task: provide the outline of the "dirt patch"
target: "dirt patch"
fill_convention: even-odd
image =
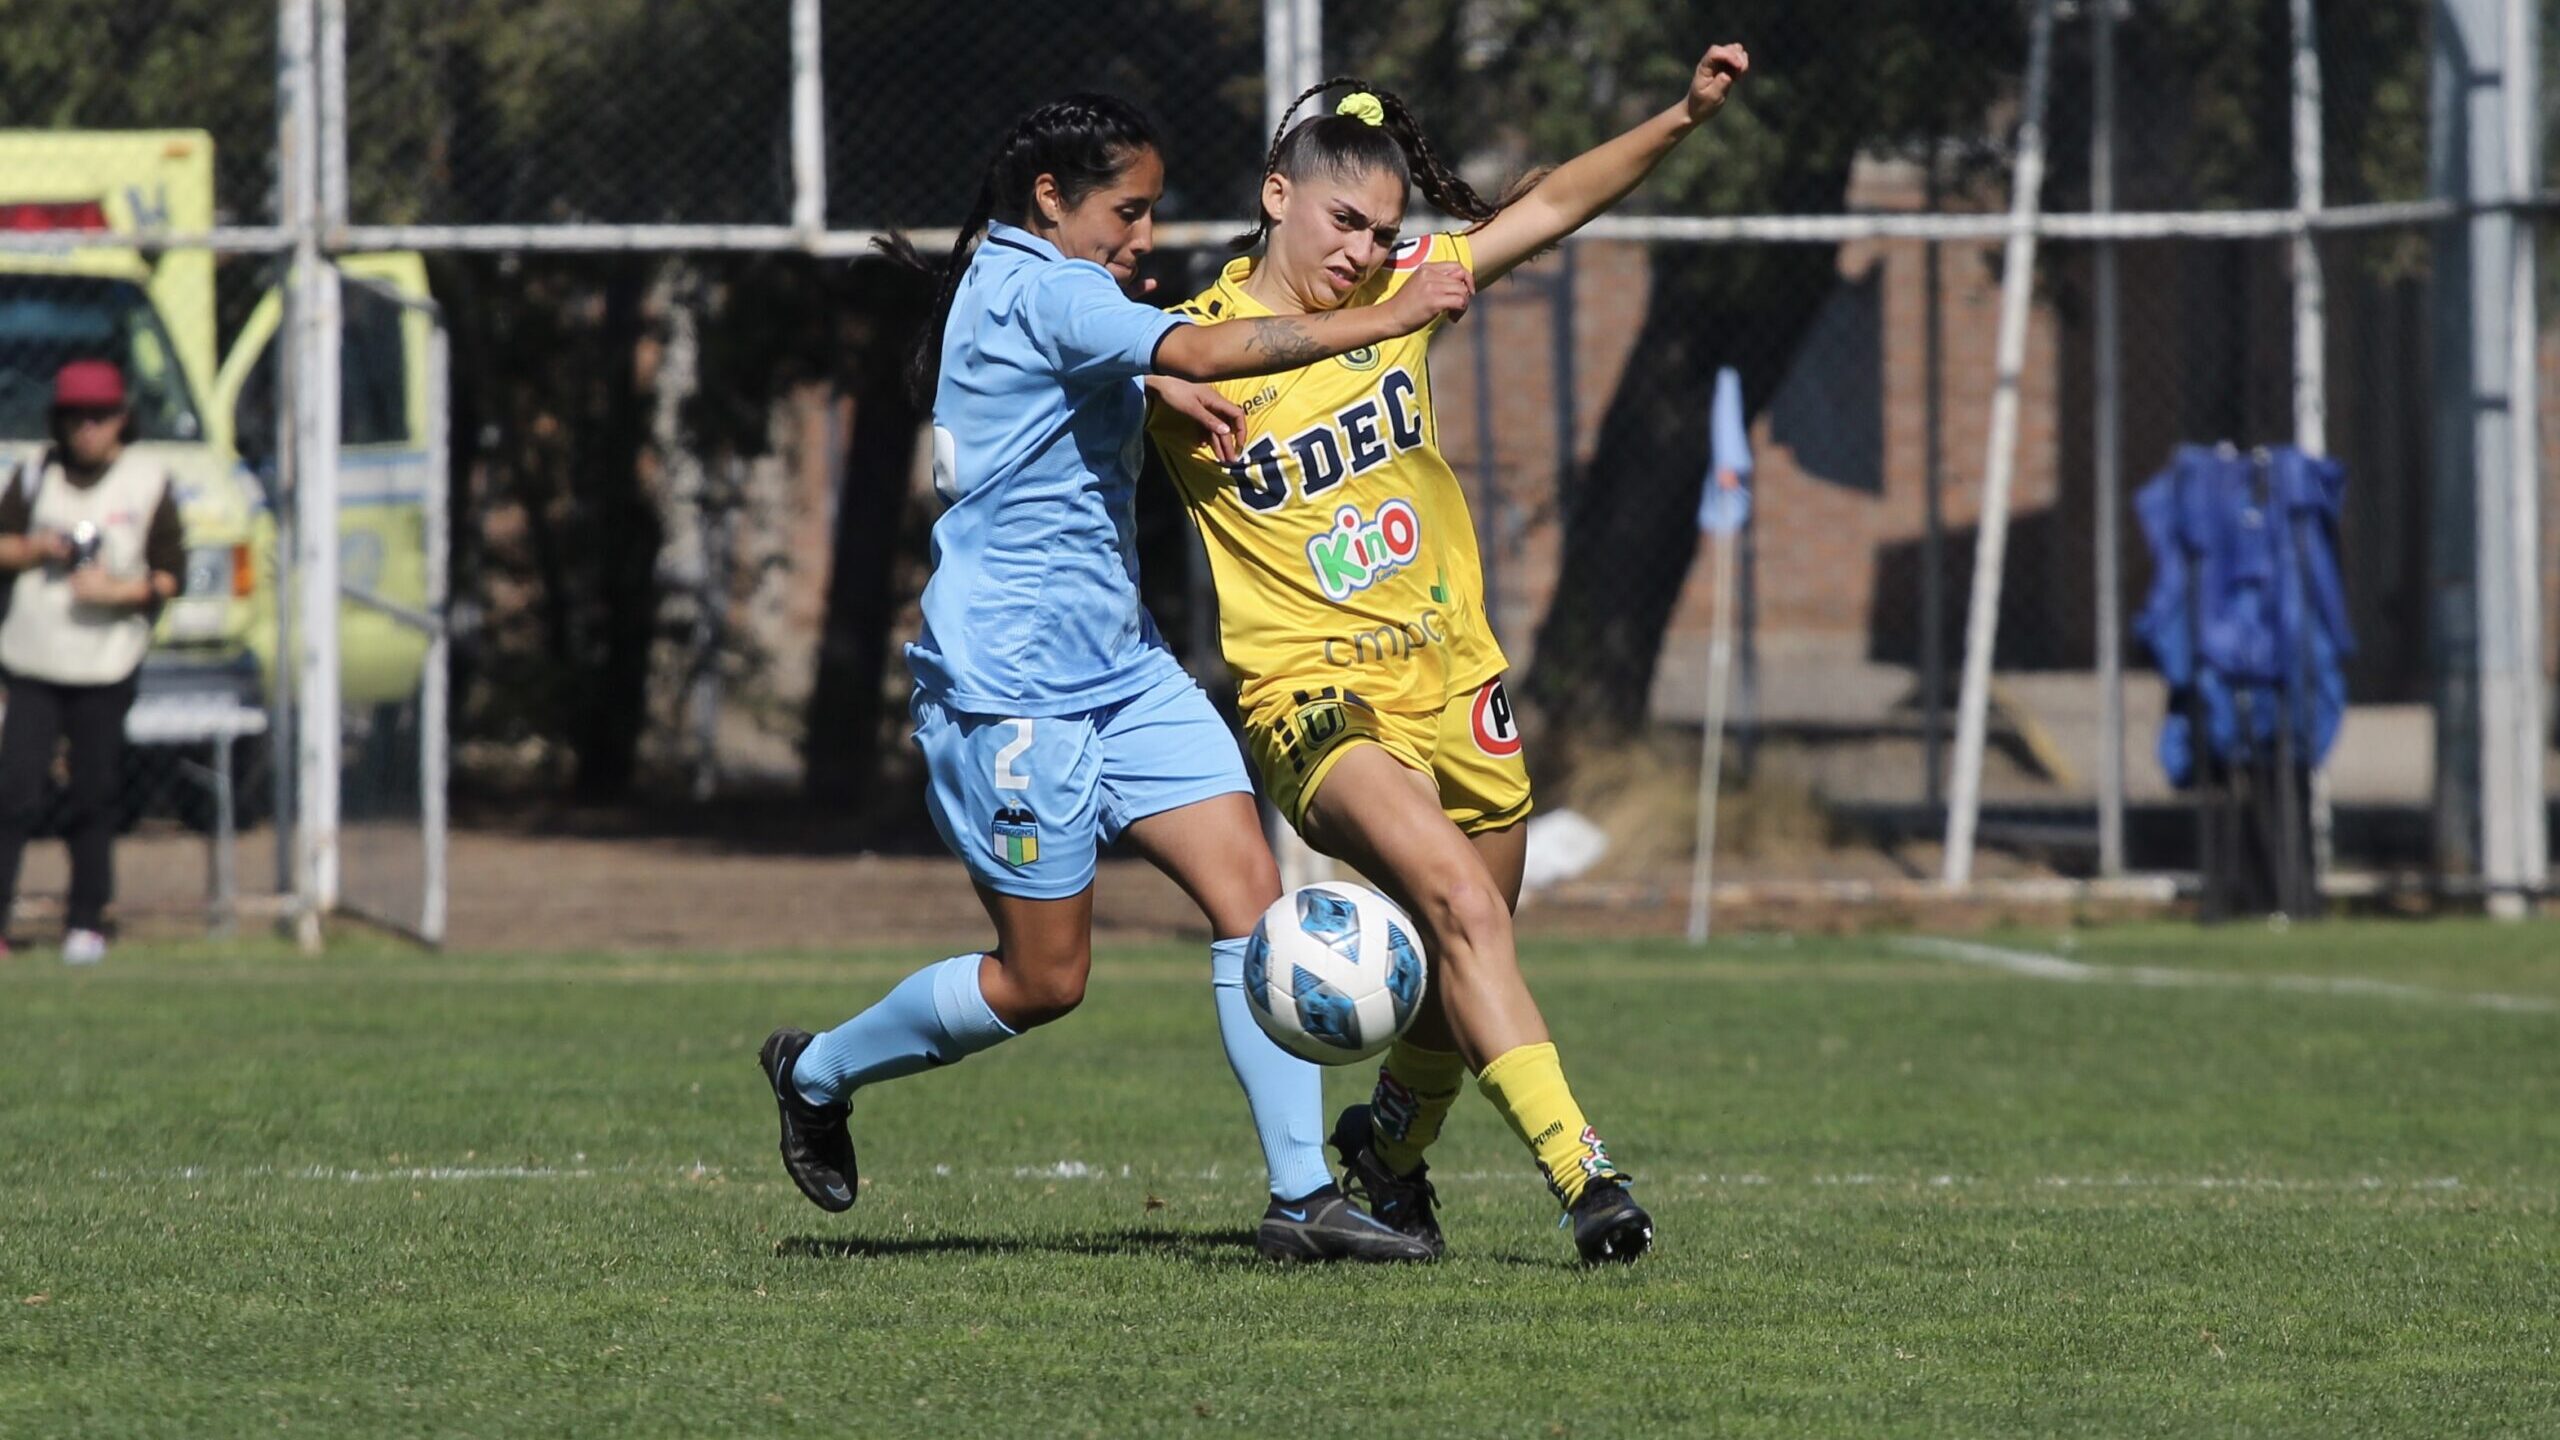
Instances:
[[[535,952],[581,950],[838,950],[888,944],[957,951],[989,942],[991,928],[959,864],[942,855],[873,853],[836,845],[838,837],[780,826],[739,840],[710,833],[644,834],[596,824],[558,833],[475,828],[456,833],[451,854],[451,943],[456,949]],[[1776,929],[1825,934],[1901,925],[1965,932],[2000,923],[2056,924],[2158,911],[2155,905],[2057,895],[1957,901],[1933,894],[1913,872],[1933,859],[1807,844],[1802,814],[1772,800],[1768,828],[1791,841],[1730,855],[1715,918],[1719,933]],[[1561,937],[1679,935],[1687,914],[1686,846],[1671,844],[1676,823],[1660,823],[1662,849],[1625,843],[1603,872],[1530,899],[1519,917],[1524,935]],[[168,826],[128,835],[118,846],[118,926],[133,938],[192,938],[208,933],[206,840]],[[1157,938],[1207,939],[1206,924],[1178,889],[1142,861],[1105,860],[1097,886],[1096,929],[1102,944]],[[60,843],[42,840],[29,848],[14,933],[22,943],[52,944],[68,874]],[[262,830],[241,836],[242,934],[260,933],[270,922],[277,886],[273,835]],[[351,846],[349,887],[367,881]],[[395,863],[400,852],[387,850],[374,863]]]

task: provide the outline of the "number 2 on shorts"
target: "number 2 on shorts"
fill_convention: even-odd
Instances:
[[[1016,770],[1013,764],[1032,746],[1034,722],[1031,718],[1011,718],[1002,722],[1013,729],[1014,738],[998,750],[994,759],[994,786],[1000,790],[1028,790],[1031,785],[1030,777]]]

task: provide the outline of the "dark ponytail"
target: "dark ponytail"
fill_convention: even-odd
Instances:
[[[937,298],[909,363],[908,384],[916,404],[930,409],[937,384],[944,333],[953,301],[978,239],[994,220],[1024,225],[1035,210],[1034,185],[1041,174],[1053,176],[1063,201],[1071,207],[1118,178],[1141,151],[1160,148],[1154,127],[1134,105],[1110,95],[1082,92],[1039,106],[1013,121],[985,172],[976,201],[947,258],[938,266],[922,257],[902,233],[873,241],[882,252],[922,272],[940,275]]]
[[[1346,180],[1379,169],[1395,175],[1401,183],[1418,185],[1431,205],[1442,214],[1478,225],[1493,218],[1520,190],[1495,203],[1484,199],[1442,159],[1429,142],[1413,112],[1400,97],[1357,77],[1339,76],[1322,81],[1295,96],[1283,116],[1268,153],[1264,175],[1279,174],[1298,181],[1319,174]],[[1357,116],[1334,114],[1312,116],[1291,128],[1290,120],[1306,101],[1334,87],[1367,92],[1380,100],[1385,124],[1375,127]],[[1256,227],[1233,238],[1234,249],[1249,250],[1267,238],[1271,223],[1257,188],[1253,206],[1258,217]]]

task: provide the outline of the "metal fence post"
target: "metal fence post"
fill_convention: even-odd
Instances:
[[[1295,90],[1293,82],[1296,71],[1291,59],[1294,42],[1294,20],[1297,0],[1263,0],[1264,42],[1264,78],[1265,98],[1263,133],[1275,132]]]
[[[2547,887],[2549,866],[2545,787],[2546,712],[2542,663],[2539,436],[2537,237],[2534,213],[2517,207],[2508,212],[2509,319],[2506,382],[2508,437],[2507,510],[2501,517],[2509,552],[2505,576],[2511,592],[2505,604],[2515,673],[2509,720],[2514,792],[2511,848],[2516,887],[2496,899],[2496,914],[2520,919],[2528,909],[2526,894]],[[2506,57],[2503,95],[2505,198],[2519,206],[2537,190],[2540,41],[2538,14],[2526,0],[2505,0],[2503,18]]]
[[[449,334],[439,313],[431,326],[428,381],[428,480],[422,500],[426,547],[426,605],[437,623],[430,633],[421,693],[421,818],[424,847],[424,892],[420,922],[421,938],[440,946],[446,932],[448,905],[448,810],[451,646],[450,617],[451,363]]]
[[[821,46],[821,0],[792,0],[790,31],[791,65],[791,161],[794,187],[792,225],[805,246],[825,231],[827,210]]]
[[[1925,412],[1924,521],[1920,599],[1921,623],[1919,654],[1922,717],[1923,803],[1935,813],[1944,801],[1945,618],[1944,433],[1944,297],[1942,245],[1934,238],[1924,242],[1924,370]],[[1943,204],[1944,137],[1933,135],[1929,143],[1926,184],[1927,210],[1934,219]]]
[[[2532,303],[2510,287],[2531,275],[2526,217],[2505,204],[2530,174],[2529,84],[2515,73],[2529,63],[2530,8],[2507,0],[2445,0],[2437,16],[2430,176],[2439,197],[2478,206],[2451,220],[2439,241],[2435,370],[2438,386],[2436,533],[2429,588],[2436,594],[2438,843],[2446,868],[2474,868],[2498,912],[2522,913],[2522,887],[2546,884],[2547,873],[2528,873],[2527,835],[2541,833],[2541,735],[2524,733],[2523,717],[2539,710],[2540,656],[2521,649],[2535,622],[2537,575],[2515,571],[2539,546],[2504,532],[2538,510],[2533,496],[2511,493],[2532,475]]]
[[[2293,325],[2295,445],[2307,454],[2327,455],[2325,343],[2326,339],[2325,279],[2312,225],[2325,202],[2322,97],[2314,0],[2292,0],[2292,157],[2297,206],[2302,222],[2291,242]],[[2314,762],[2310,774],[2311,869],[2315,884],[2330,871],[2334,850],[2333,810],[2326,762]]]
[[[1991,415],[1982,513],[1979,522],[1960,698],[1955,773],[1947,825],[1943,880],[1950,890],[1970,885],[1979,806],[1992,652],[1995,645],[2010,496],[2015,473],[2021,386],[2031,302],[2045,152],[2044,124],[2054,20],[2054,0],[2038,0],[2032,24],[2025,107],[2020,129],[2002,277],[2002,303],[1997,346],[1997,381]]]
[[[1263,0],[1264,34],[1265,133],[1276,131],[1286,109],[1298,93],[1322,78],[1322,0]],[[1284,888],[1291,889],[1333,875],[1332,862],[1316,852],[1265,802],[1265,829],[1271,841]]]
[[[1264,0],[1265,133],[1276,131],[1284,111],[1297,94],[1324,77],[1322,54],[1322,0]]]
[[[318,88],[318,124],[314,140],[317,167],[317,219],[324,248],[330,248],[349,222],[347,110],[346,97],[346,0],[319,0],[315,74]]]
[[[2120,291],[2117,242],[2105,238],[2095,244],[2093,369],[2095,642],[2100,703],[2098,773],[2098,869],[2112,879],[2126,868],[2123,649],[2120,567],[2122,488]],[[2113,214],[2115,206],[2115,33],[2117,0],[2097,0],[2092,9],[2094,86],[2090,165],[2092,210],[2099,215]]]
[[[339,276],[320,249],[320,155],[330,147],[321,130],[326,118],[343,128],[344,113],[324,117],[320,78],[330,61],[316,52],[314,0],[286,0],[280,19],[280,79],[287,88],[281,107],[279,168],[286,227],[293,237],[282,408],[291,421],[296,576],[299,582],[298,650],[290,659],[297,672],[296,754],[298,817],[295,875],[299,931],[306,946],[318,944],[320,920],[336,903],[341,730],[338,641],[337,477],[340,314]]]

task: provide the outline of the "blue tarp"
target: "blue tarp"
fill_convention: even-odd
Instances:
[[[2346,699],[2341,662],[2354,648],[2336,556],[2337,527],[2345,476],[2340,464],[2287,447],[2251,453],[2228,447],[2183,446],[2167,468],[2136,492],[2135,509],[2156,564],[2151,592],[2133,627],[2155,658],[2172,693],[2159,744],[2159,757],[2173,785],[2191,785],[2196,771],[2195,719],[2199,708],[2213,756],[2230,766],[2274,761],[2280,726],[2290,725],[2295,764],[2315,766],[2327,755],[2343,717]]]

